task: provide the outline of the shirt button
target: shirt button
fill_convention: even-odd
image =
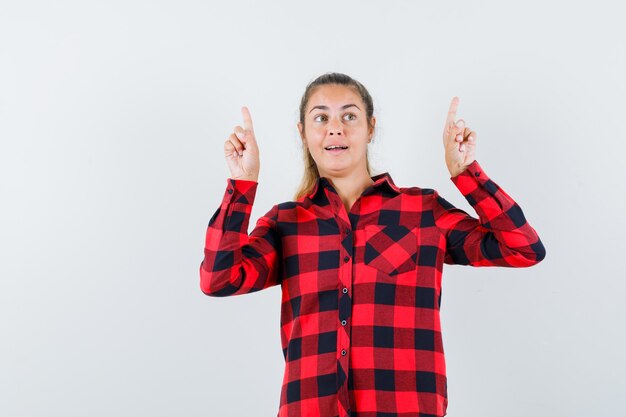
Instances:
[[[233,190],[232,189],[228,189],[228,193],[231,194],[233,193]]]
[[[348,290],[345,286],[342,291],[344,292],[342,293],[347,293],[348,291]]]
[[[348,262],[350,259],[350,257],[349,256],[345,256],[344,258],[344,262]]]
[[[345,356],[346,354],[346,350],[344,349],[343,348],[341,352],[342,356]]]
[[[347,322],[346,320],[342,320],[341,323],[344,327],[345,326]]]
[[[481,172],[476,172],[475,175],[476,177],[480,176]]]

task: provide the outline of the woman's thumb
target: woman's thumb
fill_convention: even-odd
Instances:
[[[247,130],[245,130],[242,135],[240,139],[241,143],[245,145],[246,149],[249,149],[257,147],[256,146],[255,138],[253,133]]]
[[[247,136],[245,131],[241,132],[235,132],[237,138],[243,142],[245,142],[247,140]]]

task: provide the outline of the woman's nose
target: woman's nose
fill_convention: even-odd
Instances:
[[[343,127],[341,123],[337,120],[333,118],[330,122],[329,125],[329,134],[332,135],[341,135],[342,133]]]

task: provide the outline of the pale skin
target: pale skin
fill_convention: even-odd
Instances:
[[[311,96],[306,110],[304,127],[299,121],[297,125],[304,146],[308,147],[321,176],[327,177],[341,198],[348,212],[365,189],[374,183],[367,172],[365,154],[372,137],[376,120],[373,116],[371,120],[372,128],[367,125],[365,107],[360,97],[353,89],[339,85],[325,85],[318,88]],[[233,179],[257,181],[260,168],[259,150],[249,109],[244,105],[241,109],[243,120],[243,128],[238,124],[224,144],[225,157]],[[464,125],[464,119],[456,119],[459,98],[454,96],[450,104],[443,131],[443,141],[445,152],[445,162],[452,178],[461,173],[475,160],[476,133]],[[324,148],[332,144],[341,144],[349,147],[340,153],[332,152]]]

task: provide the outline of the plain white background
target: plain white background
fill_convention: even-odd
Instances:
[[[123,1],[1,2],[0,19],[0,416],[276,416],[283,368],[279,334],[280,287],[239,297],[210,298],[199,291],[199,271],[207,223],[222,199],[229,173],[223,154],[223,142],[241,120],[241,105],[250,107],[260,148],[262,168],[250,226],[275,203],[291,200],[302,173],[301,150],[296,128],[299,101],[307,83],[327,71],[345,72],[363,83],[373,96],[379,127],[370,153],[375,172],[390,172],[397,185],[435,188],[453,204],[477,216],[452,182],[445,166],[441,133],[451,97],[460,96],[459,116],[478,134],[476,158],[490,177],[517,201],[548,249],[545,261],[528,269],[445,266],[441,312],[448,371],[449,417],[481,417],[624,415],[624,355],[624,188],[625,32],[618,2],[412,2],[334,1],[292,2]]]

